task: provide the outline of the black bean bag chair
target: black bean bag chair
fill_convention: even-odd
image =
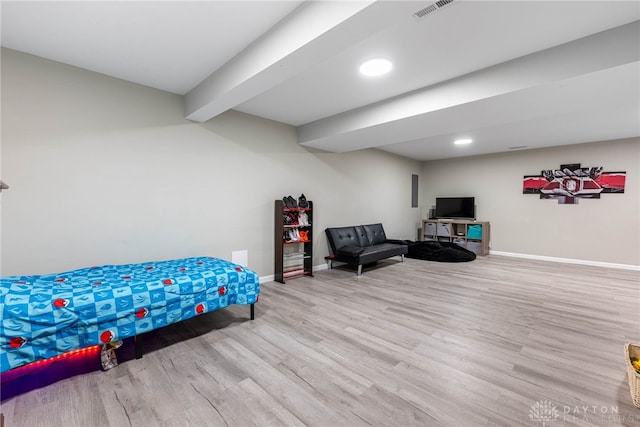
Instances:
[[[476,257],[475,253],[452,242],[426,241],[412,241],[404,240],[399,242],[408,246],[408,252],[407,257],[411,258],[442,262],[464,262],[473,261]]]

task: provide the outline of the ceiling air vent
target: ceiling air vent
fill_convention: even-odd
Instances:
[[[420,10],[413,14],[413,16],[417,18],[421,18],[426,15],[437,10],[437,8],[434,3]]]
[[[452,2],[454,0],[440,0],[435,3],[438,8],[440,8]]]
[[[434,3],[433,3],[414,13],[413,16],[418,19],[438,10],[438,9],[443,7],[453,2],[455,0],[440,0]]]

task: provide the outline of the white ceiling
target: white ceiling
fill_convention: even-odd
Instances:
[[[299,144],[335,152],[376,148],[419,160],[429,160],[640,136],[640,1],[485,1],[455,0],[438,8],[433,1],[190,1],[110,1],[1,1],[2,46],[185,96],[185,117],[202,122],[231,109],[297,126]],[[362,60],[383,56],[395,63],[391,74],[375,78],[364,78],[356,72]],[[475,142],[467,146],[453,146],[453,139],[470,136]],[[434,11],[418,19],[412,14],[431,5]]]

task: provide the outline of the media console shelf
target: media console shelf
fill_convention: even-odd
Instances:
[[[484,256],[489,254],[490,228],[490,223],[485,221],[479,221],[455,219],[424,219],[422,222],[422,240],[432,240],[452,242],[472,251],[478,255]]]

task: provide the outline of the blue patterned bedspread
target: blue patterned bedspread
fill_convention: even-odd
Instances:
[[[208,257],[123,265],[107,265],[76,270],[58,274],[31,276],[0,277],[0,367],[2,372],[42,359],[46,359],[68,351],[119,340],[133,336],[233,304],[252,304],[258,301],[259,281],[256,273],[236,264],[220,259]]]

